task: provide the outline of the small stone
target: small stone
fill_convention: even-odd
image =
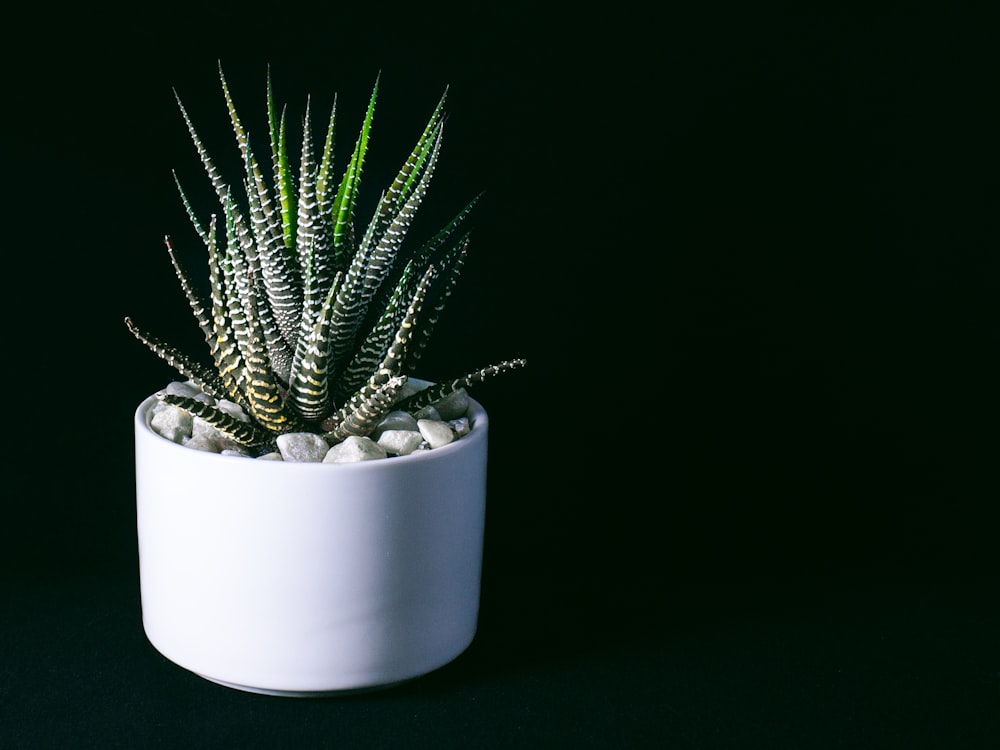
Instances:
[[[205,437],[211,440],[215,440],[223,434],[220,430],[201,417],[194,417],[192,424],[191,437]]]
[[[237,451],[244,455],[248,454],[245,448],[219,429],[202,418],[196,416],[193,421],[191,433],[192,439],[199,439],[203,440],[207,443],[214,445],[214,452],[223,452],[227,450]]]
[[[340,463],[353,462],[386,458],[388,454],[379,444],[367,437],[349,436],[343,441],[331,447],[323,460],[324,463]]]
[[[287,433],[276,437],[276,443],[283,460],[301,462],[322,462],[330,447],[321,436],[311,433]]]
[[[461,417],[467,414],[470,404],[470,400],[467,392],[464,388],[460,388],[434,403],[434,407],[442,419],[447,421]]]
[[[418,419],[418,428],[420,433],[427,442],[431,449],[437,448],[452,442],[455,438],[455,434],[447,423],[439,420],[429,419]]]
[[[417,424],[416,419],[406,411],[396,410],[388,413],[376,426],[371,435],[372,439],[377,441],[384,432],[388,430],[406,430],[413,431],[417,430]]]
[[[179,444],[192,435],[193,419],[191,414],[175,406],[160,403],[160,408],[154,410],[150,423],[151,428],[165,438]]]
[[[471,424],[468,417],[460,417],[460,418],[448,420],[448,424],[452,429],[457,437],[462,437],[468,434],[471,430]]]
[[[414,415],[417,420],[423,419],[441,421],[441,415],[433,405],[429,405],[422,408]]]
[[[184,440],[183,445],[188,448],[213,453],[220,453],[219,445],[212,439],[205,435],[198,435]]]
[[[388,429],[384,431],[378,438],[377,442],[389,455],[407,455],[415,451],[423,441],[423,437],[419,430]],[[416,426],[416,419],[413,424]]]
[[[261,455],[255,460],[263,460],[282,461],[284,460],[280,452],[271,452]]]

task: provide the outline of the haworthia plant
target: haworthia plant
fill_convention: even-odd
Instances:
[[[212,366],[182,352],[125,319],[131,334],[210,396],[238,403],[251,420],[244,423],[217,407],[180,395],[160,394],[162,400],[203,418],[241,444],[259,452],[271,449],[278,434],[312,431],[335,443],[351,435],[367,435],[391,409],[420,409],[452,392],[525,365],[524,359],[507,360],[436,383],[401,400],[400,391],[421,354],[463,267],[470,238],[464,225],[476,201],[475,197],[429,240],[412,250],[403,244],[412,220],[424,199],[441,150],[447,87],[407,159],[383,195],[362,232],[355,224],[359,187],[370,137],[379,83],[376,79],[354,147],[338,181],[334,169],[336,102],[322,131],[313,131],[308,99],[305,106],[298,168],[290,154],[285,108],[276,107],[269,70],[266,84],[270,164],[262,164],[253,150],[220,64],[218,76],[245,171],[236,188],[220,174],[176,91],[177,105],[220,204],[207,223],[200,220],[175,174],[181,201],[207,251],[209,299],[204,298],[180,263],[169,235],[165,242],[172,265],[208,346]]]

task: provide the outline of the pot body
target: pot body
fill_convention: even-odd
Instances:
[[[143,628],[151,644],[169,660],[207,679],[251,692],[304,696],[383,687],[422,675],[452,661],[470,645],[477,627],[485,513],[488,420],[481,405],[473,401],[470,413],[473,431],[445,447],[406,456],[347,464],[291,463],[212,454],[180,446],[154,433],[148,424],[156,396],[149,397],[134,413],[139,570]]]

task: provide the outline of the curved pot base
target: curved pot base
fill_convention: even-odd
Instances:
[[[420,675],[410,678],[388,683],[363,687],[334,690],[279,690],[243,685],[213,678],[207,675],[195,673],[199,677],[216,684],[241,691],[257,694],[282,697],[303,698],[344,697],[388,690],[405,684],[417,679]]]

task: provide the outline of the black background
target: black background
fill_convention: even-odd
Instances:
[[[329,746],[390,747],[996,747],[1000,701],[996,458],[1000,359],[996,24],[983,5],[872,6],[864,11],[714,6],[700,11],[601,9],[594,16],[505,5],[445,10],[295,12],[288,24],[244,10],[157,8],[149,19],[71,10],[7,32],[28,39],[21,52],[7,47],[4,78],[5,484],[2,531],[3,633],[0,662],[0,745],[19,747]],[[204,178],[173,99],[176,89],[215,154],[234,148],[216,75],[220,59],[245,122],[262,122],[267,64],[279,98],[298,116],[307,94],[323,114],[337,95],[341,150],[352,142],[375,77],[382,81],[364,187],[371,202],[405,155],[446,85],[450,112],[440,168],[414,231],[428,231],[483,189],[469,263],[428,356],[429,378],[521,355],[529,366],[474,391],[491,413],[490,485],[480,633],[470,650],[450,666],[398,690],[343,700],[293,701],[241,694],[206,683],[161,659],[142,636],[137,587],[131,421],[136,404],[174,375],[126,332],[123,316],[195,350],[201,341],[162,249],[169,232],[195,265],[201,257],[173,185],[172,169],[194,193]]]

